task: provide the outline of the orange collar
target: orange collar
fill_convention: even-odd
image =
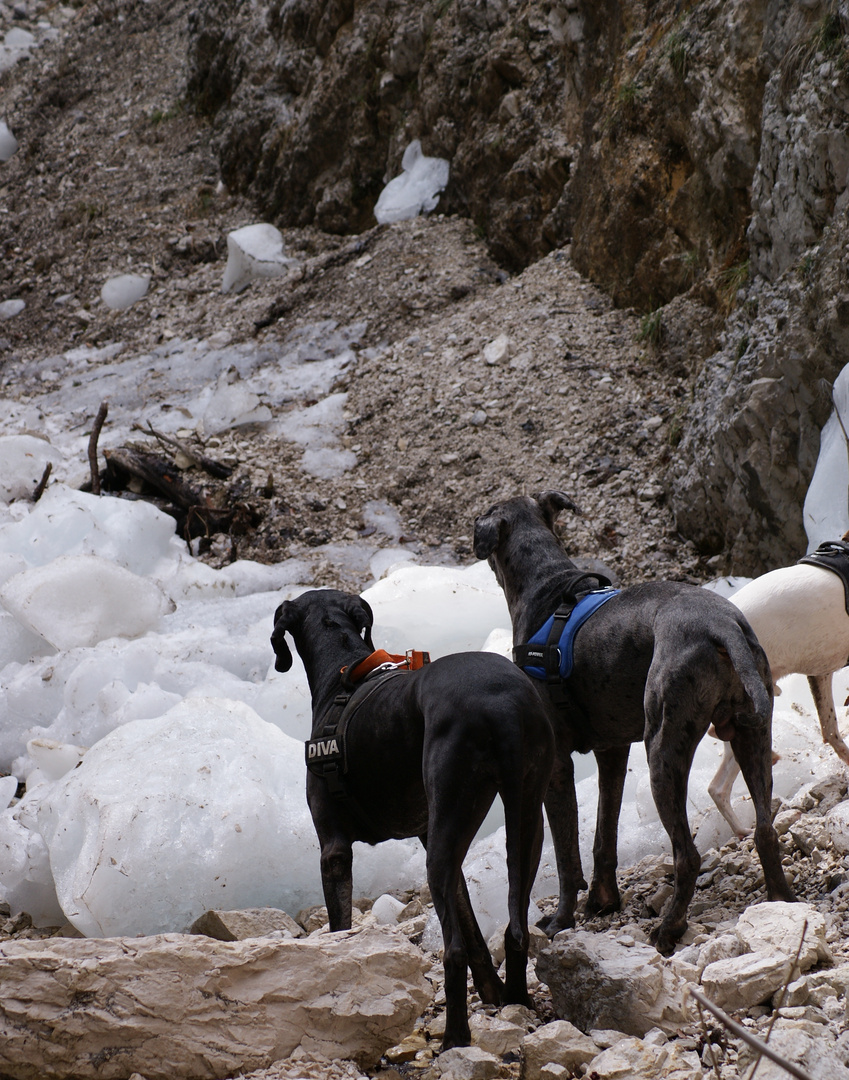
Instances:
[[[392,667],[396,669],[412,671],[417,670],[430,662],[429,653],[415,650],[408,650],[405,655],[390,654],[384,650],[376,650],[359,663],[352,667],[346,667],[342,669],[343,676],[352,683],[359,682],[370,673],[380,667]]]

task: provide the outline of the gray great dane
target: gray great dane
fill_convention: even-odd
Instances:
[[[334,590],[312,590],[280,605],[275,614],[272,641],[278,671],[288,671],[293,661],[285,636],[290,634],[303,661],[312,695],[313,737],[307,744],[308,771],[307,798],[321,849],[321,875],[331,931],[352,927],[352,845],[355,840],[373,844],[392,838],[419,837],[427,851],[427,879],[443,931],[446,1007],[443,1049],[470,1043],[465,990],[469,966],[481,1000],[489,1004],[530,1004],[526,980],[529,939],[527,912],[543,838],[542,802],[552,769],[554,738],[546,708],[525,675],[501,655],[479,652],[451,654],[412,671],[376,668],[359,682],[359,675],[376,656],[371,638],[372,610],[363,598]],[[505,805],[509,922],[505,933],[506,979],[502,985],[472,910],[461,863],[497,792]]]
[[[746,619],[729,601],[694,585],[653,581],[624,588],[599,607],[574,637],[572,675],[556,688],[560,703],[552,706],[557,742],[557,760],[545,804],[556,852],[560,891],[558,909],[542,928],[550,935],[573,925],[578,889],[585,888],[578,844],[578,821],[572,753],[593,751],[598,763],[599,801],[593,852],[593,876],[586,903],[587,914],[611,913],[621,905],[616,879],[618,822],[631,742],[645,741],[654,802],[671,841],[674,863],[674,893],[652,940],[661,953],[670,954],[687,927],[686,915],[701,865],[691,834],[686,811],[687,779],[697,745],[712,723],[719,737],[729,741],[749,789],[756,812],[755,840],[770,900],[795,900],[782,871],[780,850],[771,815],[772,772],[771,739],[773,687],[767,659]],[[587,588],[584,575],[567,556],[553,529],[558,513],[565,509],[580,512],[570,498],[559,491],[548,491],[536,497],[519,496],[494,505],[475,521],[474,546],[476,557],[488,560],[505,594],[512,622],[514,646],[523,647],[561,604]],[[546,682],[536,682],[543,697],[549,696]]]

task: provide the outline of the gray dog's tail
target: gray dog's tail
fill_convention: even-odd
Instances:
[[[713,641],[718,650],[726,652],[735,671],[751,703],[755,715],[761,718],[770,718],[772,713],[772,678],[768,662],[761,646],[756,640],[749,640],[743,628],[735,622],[731,624],[727,633],[718,633],[713,637]]]

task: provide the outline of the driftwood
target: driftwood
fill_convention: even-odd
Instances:
[[[186,541],[200,537],[210,537],[217,533],[245,534],[258,523],[258,515],[248,504],[241,502],[222,508],[211,505],[205,493],[188,484],[181,476],[179,468],[171,461],[159,454],[122,447],[103,452],[107,463],[106,482],[110,490],[124,490],[132,478],[157,492],[157,505],[176,519],[178,532]]]
[[[147,431],[164,446],[168,446],[179,451],[190,461],[217,479],[228,479],[232,474],[233,468],[211,458],[180,440],[157,430],[149,423],[147,429],[142,428],[141,425],[134,425],[134,429]]]

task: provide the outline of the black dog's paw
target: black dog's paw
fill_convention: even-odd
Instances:
[[[544,918],[538,921],[536,926],[545,933],[547,937],[552,938],[561,930],[572,928],[576,925],[574,915],[561,915],[556,912],[555,914]]]
[[[586,916],[603,916],[618,912],[621,908],[621,898],[617,888],[614,892],[601,890],[595,891],[591,890],[586,900],[585,911]]]
[[[686,929],[686,922],[679,933],[674,933],[662,923],[649,934],[649,941],[662,956],[670,956],[674,951],[676,945]]]

